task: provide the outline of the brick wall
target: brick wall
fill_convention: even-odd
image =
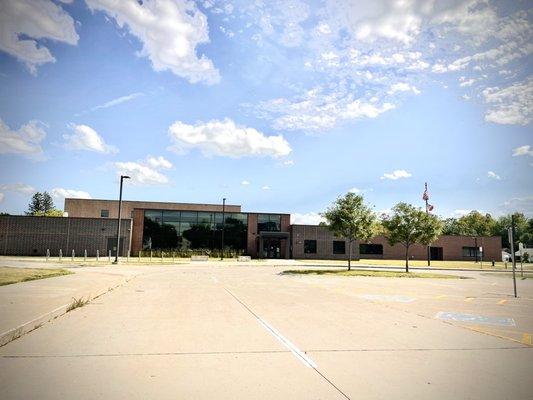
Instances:
[[[49,248],[51,256],[57,256],[61,248],[64,257],[69,257],[74,249],[76,256],[83,256],[86,249],[89,257],[94,257],[97,249],[101,256],[106,256],[108,249],[108,238],[116,238],[117,219],[88,218],[40,217],[26,216],[0,216],[0,255],[44,256]],[[121,220],[121,247],[124,255],[129,247],[131,224],[131,219]]]
[[[338,259],[347,260],[349,252],[349,243],[343,238],[337,238],[326,227],[307,225],[292,225],[291,239],[292,243],[292,258],[299,259]],[[317,240],[317,252],[315,253],[308,254],[304,252],[304,240]],[[333,241],[345,241],[345,254],[333,254]],[[359,247],[355,242],[352,246],[352,259],[357,260],[359,257]]]

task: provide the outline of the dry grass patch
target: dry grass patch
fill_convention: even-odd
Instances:
[[[73,273],[64,269],[51,269],[29,268],[0,267],[0,286],[5,285],[28,281],[48,278],[65,275]]]
[[[444,279],[470,279],[462,276],[431,273],[406,272],[394,271],[385,271],[363,270],[353,269],[349,271],[348,270],[314,269],[307,269],[305,270],[287,270],[282,272],[283,275],[322,275],[345,276],[381,277],[394,278],[421,278]]]

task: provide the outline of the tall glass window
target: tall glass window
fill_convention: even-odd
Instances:
[[[258,232],[265,231],[273,232],[277,232],[281,231],[281,215],[277,214],[258,214],[258,226],[257,228]]]
[[[222,225],[222,213],[189,211],[159,210],[146,210],[144,220],[143,249],[219,249],[221,244]],[[245,251],[247,247],[247,214],[241,213],[225,213],[225,233],[224,243],[225,247]]]

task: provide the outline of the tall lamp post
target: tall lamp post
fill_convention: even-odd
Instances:
[[[119,201],[117,229],[116,251],[115,260],[114,259],[114,264],[118,264],[119,260],[118,259],[119,255],[120,243],[120,236],[121,214],[122,198],[123,180],[126,179],[130,179],[130,177],[129,176],[121,175],[120,178],[120,184]]]
[[[223,198],[222,215],[222,223],[221,242],[221,260],[223,260],[224,256],[223,252],[224,250],[224,241],[225,221],[225,206],[226,198]]]

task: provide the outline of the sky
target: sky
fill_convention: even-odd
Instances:
[[[181,202],[241,204],[244,211],[289,212],[296,223],[319,223],[321,213],[338,198],[350,191],[361,194],[376,212],[385,212],[401,201],[424,207],[422,195],[426,181],[435,213],[444,217],[460,216],[474,209],[497,216],[516,211],[533,216],[533,152],[532,1],[443,0],[435,1],[396,0],[256,1],[100,0],[4,0],[0,9],[0,212],[23,213],[34,191],[50,191],[57,207],[62,209],[65,197],[117,199],[120,174],[131,176],[124,186],[124,199]]]

